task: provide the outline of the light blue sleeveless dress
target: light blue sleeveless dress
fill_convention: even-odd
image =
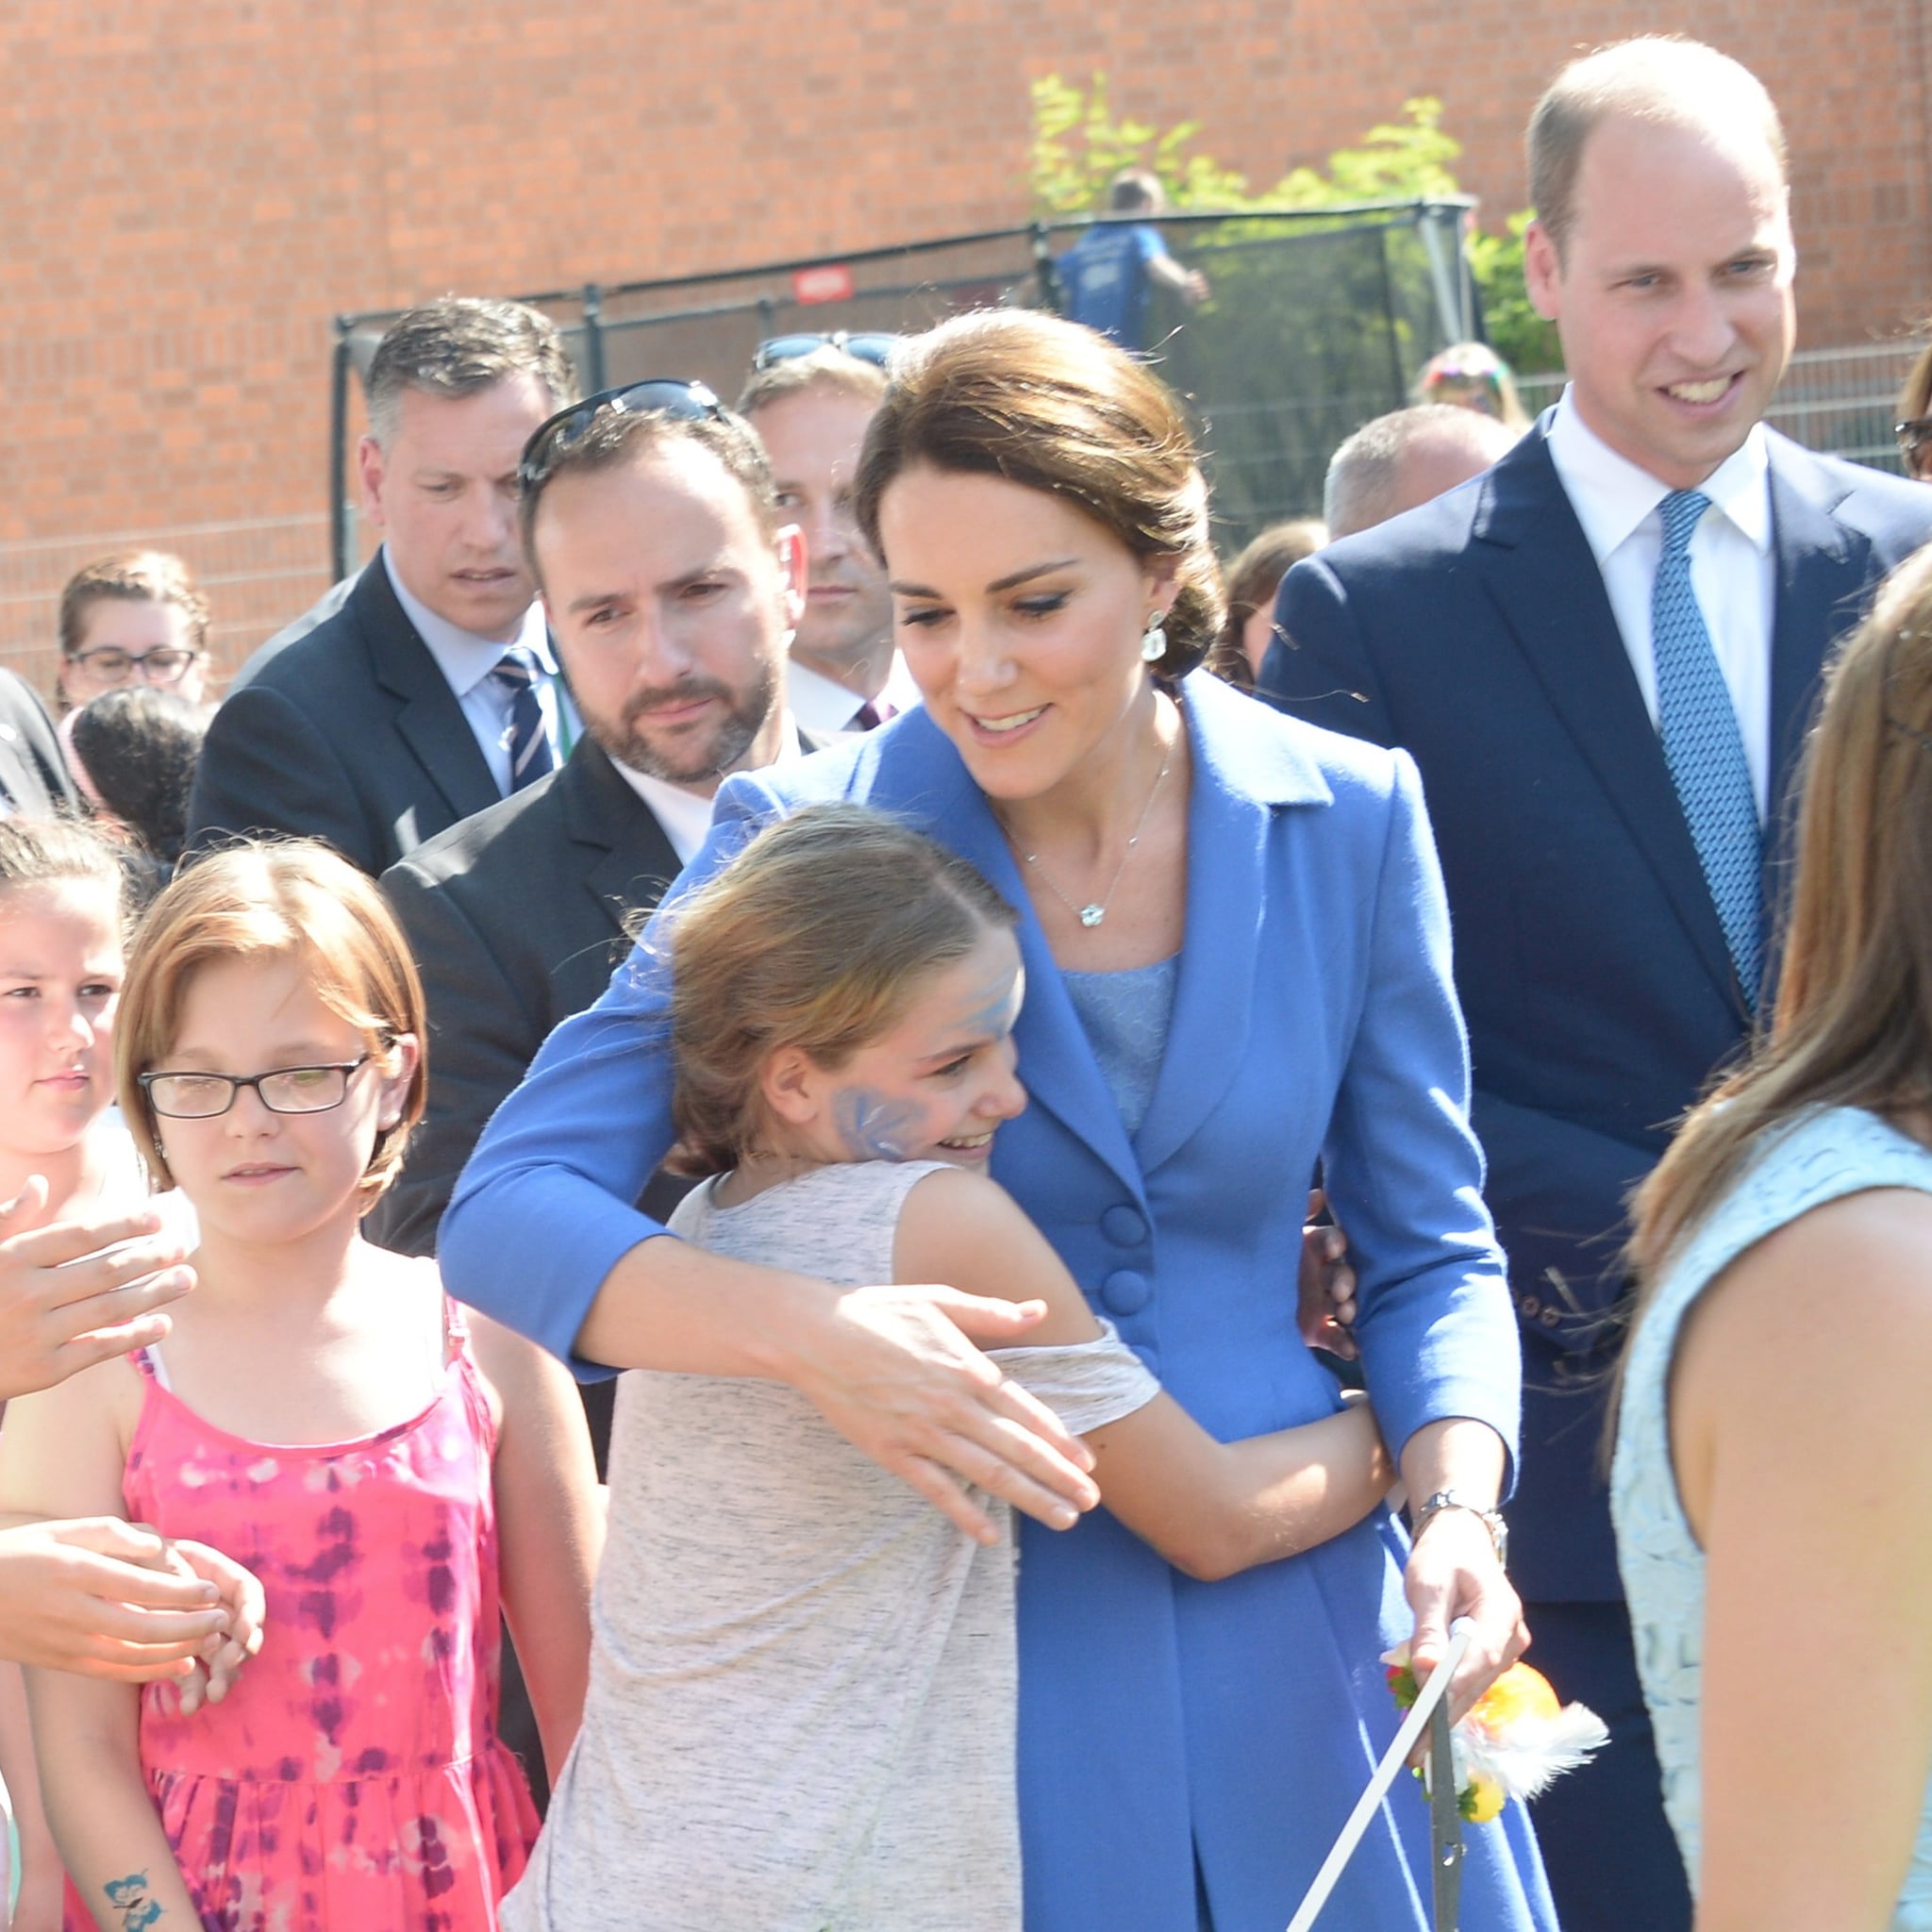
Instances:
[[[1806,1113],[1770,1141],[1667,1271],[1630,1346],[1611,1484],[1613,1515],[1645,1698],[1652,1715],[1667,1809],[1695,1890],[1701,1852],[1700,1707],[1705,1601],[1705,1561],[1679,1502],[1669,1448],[1668,1381],[1679,1325],[1706,1285],[1744,1250],[1806,1212],[1844,1195],[1877,1188],[1912,1188],[1932,1193],[1932,1152],[1863,1109],[1827,1108]],[[1928,1790],[1909,1873],[1889,1932],[1932,1932],[1932,1790]],[[1923,1535],[1926,1526],[1900,1524],[1899,1535]]]

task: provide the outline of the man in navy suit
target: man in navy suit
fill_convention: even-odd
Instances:
[[[1793,262],[1781,132],[1774,105],[1743,68],[1695,43],[1643,40],[1605,50],[1565,69],[1531,119],[1527,278],[1537,308],[1557,325],[1571,382],[1560,401],[1495,468],[1434,503],[1299,564],[1284,582],[1262,691],[1294,715],[1408,750],[1417,758],[1446,874],[1476,1084],[1472,1116],[1489,1158],[1488,1198],[1507,1253],[1524,1354],[1524,1417],[1512,1563],[1540,1663],[1562,1692],[1597,1707],[1615,1740],[1595,1764],[1538,1802],[1537,1822],[1566,1932],[1689,1927],[1690,1908],[1638,1687],[1599,1461],[1625,1283],[1620,1259],[1625,1197],[1666,1145],[1671,1124],[1749,1034],[1763,993],[1777,903],[1779,834],[1822,665],[1885,572],[1932,534],[1932,492],[1802,450],[1760,424],[1793,343]]]

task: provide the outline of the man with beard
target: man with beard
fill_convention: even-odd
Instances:
[[[384,874],[380,883],[410,940],[427,996],[434,1076],[405,1174],[370,1220],[372,1237],[401,1253],[429,1254],[452,1187],[486,1120],[520,1079],[551,1028],[597,999],[629,945],[625,927],[648,912],[705,837],[715,790],[725,774],[792,760],[808,750],[782,700],[787,642],[803,608],[807,564],[801,535],[780,517],[765,456],[749,427],[700,390],[656,384],[566,413],[562,434],[537,441],[524,470],[523,541],[585,729],[570,758],[556,774],[427,841]]]
[[[869,729],[918,701],[918,692],[892,644],[891,600],[882,567],[867,546],[852,514],[852,483],[867,428],[887,385],[883,368],[842,348],[836,338],[805,355],[762,361],[739,397],[738,411],[752,424],[770,459],[782,519],[801,528],[809,562],[806,608],[791,641],[786,678],[790,706],[806,729],[823,734]]]

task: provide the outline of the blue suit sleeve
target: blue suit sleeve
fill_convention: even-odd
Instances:
[[[755,779],[740,776],[720,789],[708,839],[660,905],[595,1006],[563,1022],[542,1045],[525,1079],[492,1115],[458,1183],[440,1228],[439,1260],[451,1293],[535,1341],[590,1381],[615,1371],[575,1356],[575,1338],[606,1278],[624,1254],[666,1230],[632,1205],[672,1145],[673,1071],[668,1028],[670,976],[666,923],[681,899],[722,869],[778,808]]]
[[[1374,908],[1367,984],[1324,1151],[1324,1176],[1335,1216],[1349,1237],[1359,1277],[1357,1337],[1367,1386],[1387,1441],[1397,1453],[1424,1424],[1452,1417],[1474,1418],[1494,1427],[1514,1459],[1519,1436],[1522,1374],[1519,1340],[1500,1251],[1483,1198],[1483,1158],[1468,1121],[1469,1077],[1466,1040],[1453,985],[1448,915],[1443,885],[1413,762],[1399,751]]]

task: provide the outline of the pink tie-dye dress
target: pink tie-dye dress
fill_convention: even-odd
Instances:
[[[184,1717],[172,1684],[146,1687],[139,1719],[141,1761],[166,1834],[208,1932],[490,1932],[500,1896],[521,1874],[539,1825],[523,1770],[494,1731],[501,1624],[491,1474],[495,1426],[458,1318],[453,1315],[448,1365],[437,1398],[412,1420],[357,1442],[295,1448],[250,1442],[205,1422],[162,1385],[145,1353],[136,1357],[147,1386],[123,1483],[128,1517],[224,1550],[260,1577],[268,1599],[265,1642],[224,1703]],[[67,1932],[92,1932],[93,1922],[70,1887]]]

